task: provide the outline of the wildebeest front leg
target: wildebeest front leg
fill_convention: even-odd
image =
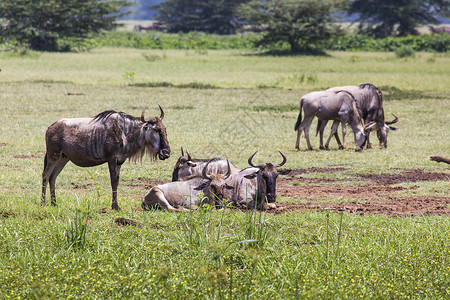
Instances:
[[[343,149],[347,149],[346,142],[346,121],[342,121],[341,119],[342,132],[343,138]]]
[[[371,149],[372,147],[372,146],[369,139],[370,131],[367,131],[366,134],[366,147],[367,149]],[[371,122],[364,122],[365,126],[366,125]],[[380,146],[382,143],[382,141],[380,141]]]
[[[113,160],[108,162],[109,171],[110,173],[110,177],[112,192],[112,209],[116,210],[120,210],[117,200],[117,191],[119,180],[120,171],[121,165],[118,164],[116,159]]]
[[[337,134],[337,130],[339,123],[339,121],[333,121],[330,134],[325,145],[325,149],[329,149],[329,144],[331,140],[331,139],[334,135],[335,137],[338,136]],[[337,137],[338,143],[338,144],[341,148],[342,146],[338,137]]]

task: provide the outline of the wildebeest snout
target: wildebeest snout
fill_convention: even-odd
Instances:
[[[162,149],[158,154],[160,160],[164,160],[169,158],[170,156],[170,147],[165,147],[167,148]]]

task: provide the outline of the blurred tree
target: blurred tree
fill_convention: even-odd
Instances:
[[[153,7],[159,14],[156,19],[165,24],[169,32],[178,32],[201,31],[210,33],[227,34],[234,33],[237,27],[237,19],[235,16],[235,10],[237,6],[249,0],[167,0],[162,3]]]
[[[310,51],[316,51],[321,49],[320,41],[327,40],[332,34],[337,32],[337,28],[332,23],[332,19],[331,14],[337,10],[342,1],[324,0],[308,0],[304,1],[288,0],[273,0],[261,1],[254,0],[241,6],[239,16],[243,18],[250,24],[264,28],[265,32],[262,40],[258,43],[262,46],[268,46],[276,44],[280,42],[285,42],[289,44],[291,52]]]
[[[438,15],[448,16],[450,0],[353,0],[349,2],[348,14],[359,13],[358,22],[359,20],[359,33],[368,34],[377,37],[385,37],[389,35],[404,36],[410,34],[418,34],[417,27],[426,24],[435,24],[439,23],[437,19]]]
[[[0,38],[3,41],[8,40],[16,45],[24,45],[34,50],[53,51],[70,50],[67,44],[62,50],[58,42],[60,39],[69,37],[82,39],[103,29],[110,29],[115,26],[114,22],[118,17],[122,15],[121,8],[130,4],[127,0],[107,0],[103,1],[95,0],[48,0],[44,1],[36,0],[0,0],[0,27],[2,34]]]

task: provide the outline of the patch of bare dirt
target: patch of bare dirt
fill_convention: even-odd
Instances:
[[[42,157],[42,155],[37,153],[30,153],[28,154],[24,154],[14,155],[13,158],[20,159],[37,158]]]
[[[418,189],[417,185],[407,187],[397,186],[401,183],[416,183],[426,181],[450,181],[450,175],[446,173],[425,172],[418,169],[408,169],[396,174],[351,174],[351,178],[339,179],[301,178],[301,174],[336,172],[348,170],[344,168],[316,168],[310,169],[282,170],[281,174],[286,176],[277,180],[277,195],[294,198],[303,201],[299,204],[276,203],[276,209],[271,209],[269,213],[278,214],[293,211],[318,210],[328,209],[339,212],[345,212],[363,214],[381,214],[401,216],[408,216],[429,214],[430,215],[450,215],[450,197],[437,197],[427,196],[409,197],[397,196],[400,191]],[[351,202],[337,202],[338,198],[355,199]]]

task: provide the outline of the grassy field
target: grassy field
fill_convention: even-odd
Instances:
[[[448,136],[450,104],[450,54],[417,53],[414,58],[397,59],[393,53],[356,53],[332,52],[325,56],[267,56],[243,51],[144,50],[100,48],[86,53],[30,53],[24,56],[0,52],[0,157],[0,299],[76,298],[245,299],[361,298],[444,299],[450,297],[450,220],[448,216],[422,216],[411,218],[395,218],[377,215],[338,214],[326,211],[274,215],[226,210],[203,210],[186,214],[174,214],[158,211],[145,213],[140,210],[140,201],[150,187],[150,180],[168,181],[181,147],[187,147],[195,157],[225,156],[243,169],[249,156],[257,150],[256,162],[281,161],[278,149],[287,155],[286,169],[345,166],[353,173],[395,173],[412,168],[450,174],[448,166],[428,161],[430,155],[450,156],[450,140]],[[110,212],[111,196],[107,165],[85,169],[68,164],[58,178],[56,185],[58,207],[40,206],[41,175],[45,150],[44,134],[48,126],[56,120],[67,117],[92,116],[104,110],[114,109],[138,116],[145,105],[149,114],[159,114],[157,103],[165,109],[165,119],[172,155],[170,159],[153,163],[147,158],[140,164],[125,163],[122,168],[118,202],[123,211]],[[385,94],[385,115],[395,114],[399,117],[398,130],[389,134],[387,149],[373,149],[355,153],[351,142],[348,151],[338,151],[334,143],[331,151],[306,151],[305,139],[301,140],[301,151],[294,150],[296,134],[293,129],[301,96],[307,92],[339,85],[367,83],[381,87]],[[447,197],[450,185],[448,181],[418,182],[414,194]],[[119,217],[136,220],[141,226],[119,226],[113,221]],[[343,175],[330,173],[321,175],[330,178]],[[289,198],[280,198],[281,202],[294,201]],[[318,148],[317,137],[311,141]]]

